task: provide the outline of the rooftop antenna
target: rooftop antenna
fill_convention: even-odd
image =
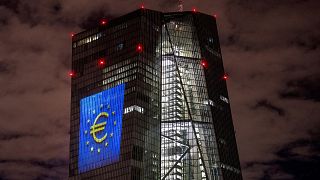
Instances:
[[[183,10],[183,0],[179,0],[178,8],[179,12],[182,12]]]

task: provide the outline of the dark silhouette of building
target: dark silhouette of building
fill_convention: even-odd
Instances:
[[[215,17],[198,12],[180,12],[164,13],[146,9],[140,9],[110,21],[102,20],[99,26],[75,35],[72,42],[72,83],[71,94],[70,157],[70,179],[123,179],[142,180],[175,179],[241,180],[242,178],[235,136],[226,84],[227,77],[224,71]]]

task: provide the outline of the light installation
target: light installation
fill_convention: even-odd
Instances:
[[[125,84],[120,84],[120,85],[81,99],[80,104],[80,113],[79,150],[78,167],[79,173],[81,173],[111,164],[118,161],[120,157],[120,147],[122,127],[122,121],[124,98]]]

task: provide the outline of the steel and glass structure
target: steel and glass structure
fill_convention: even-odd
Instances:
[[[173,180],[179,179],[188,180],[198,179],[219,180],[241,180],[242,178],[225,79],[215,18],[198,12],[182,12],[164,13],[146,9],[140,9],[108,22],[104,22],[94,28],[74,35],[72,45],[72,65],[70,161],[70,179],[92,179]]]

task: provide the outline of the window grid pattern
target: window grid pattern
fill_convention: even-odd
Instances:
[[[147,180],[170,179],[199,180],[203,179],[218,180],[242,180],[239,160],[226,85],[225,81],[221,80],[221,76],[224,72],[216,26],[214,17],[200,13],[186,12],[163,13],[146,9],[141,9],[110,21],[107,26],[101,26],[79,33],[73,37],[72,48],[72,69],[76,75],[72,77],[70,127],[70,158],[69,175],[71,180],[82,179]],[[122,131],[119,161],[111,164],[82,173],[78,171],[80,104],[80,99],[98,93],[124,83],[125,90]],[[101,57],[105,59],[105,67],[98,67],[98,61]],[[204,57],[208,63],[208,68],[204,68],[200,63]],[[143,45],[143,51],[137,52],[137,44]]]
[[[200,49],[196,32],[192,22],[192,16],[187,15],[185,16],[168,16],[165,20],[165,25],[162,29],[162,89],[162,101],[161,146],[161,177],[168,180],[179,179],[183,180],[194,179],[222,179],[221,172],[219,165],[219,158],[214,131],[210,106],[208,104],[208,95],[203,68],[201,65]]]
[[[241,170],[240,165],[236,141],[235,135],[236,135],[233,125],[226,81],[222,78],[224,74],[223,60],[222,59],[216,22],[214,17],[200,13],[196,13],[194,16],[194,23],[197,28],[197,32],[202,55],[206,58],[208,63],[206,71],[205,69],[206,82],[209,87],[208,90],[209,99],[213,102],[211,108],[213,116],[213,120],[217,142],[221,169],[224,180],[242,180]],[[224,97],[229,100],[226,102],[224,98],[220,97]]]
[[[70,140],[70,160],[69,173],[70,179],[117,179],[136,180],[140,179],[153,180],[159,179],[160,173],[160,95],[160,61],[156,59],[161,56],[155,52],[160,31],[149,27],[152,21],[154,27],[161,27],[161,13],[137,10],[133,13],[127,15],[122,19],[109,22],[108,26],[95,28],[76,35],[73,40],[72,59],[72,67],[76,75],[72,78]],[[78,167],[79,142],[80,100],[91,95],[124,83],[126,84],[124,102],[124,111],[134,106],[134,110],[123,114],[123,119],[119,161],[111,164],[84,172],[79,172]],[[144,52],[138,53],[135,48],[139,42],[145,45]],[[106,62],[105,67],[99,67],[98,62],[99,58],[104,58]]]

